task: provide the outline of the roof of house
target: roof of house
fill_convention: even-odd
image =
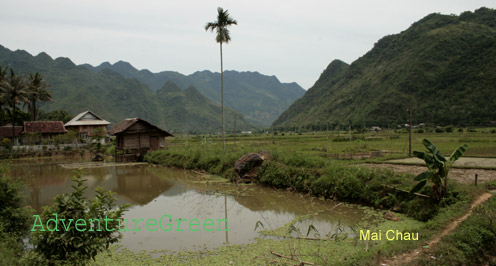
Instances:
[[[76,126],[101,125],[108,125],[111,123],[101,118],[92,112],[88,110],[86,111],[81,113],[75,116],[75,117],[65,124],[66,128],[68,126]]]
[[[149,127],[157,130],[163,133],[167,136],[173,136],[172,134],[163,129],[159,128],[159,127],[152,124],[147,121],[140,118],[129,118],[120,122],[110,129],[108,132],[110,135],[114,135],[118,134],[123,133],[130,127],[135,124],[139,122],[141,122],[145,124]]]
[[[0,137],[3,138],[12,138],[12,126],[13,125],[9,124],[0,127]],[[22,126],[15,126],[14,129],[14,136],[16,137],[20,136],[21,133],[23,128]]]
[[[65,133],[67,132],[62,121],[25,121],[24,124],[24,129],[21,134],[32,133]]]

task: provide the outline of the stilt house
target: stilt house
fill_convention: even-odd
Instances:
[[[165,137],[172,136],[172,134],[140,118],[133,118],[129,119],[126,119],[117,124],[107,132],[111,135],[116,136],[116,152],[115,157],[116,161],[141,161],[144,155],[150,150],[157,150],[165,148]]]

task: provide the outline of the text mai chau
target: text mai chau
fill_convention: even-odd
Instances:
[[[402,232],[398,230],[387,230],[384,235],[386,240],[390,241],[397,240],[418,240],[418,231],[417,233],[409,232]],[[383,238],[383,234],[382,230],[380,230],[376,232],[372,232],[369,230],[360,230],[360,240],[382,240]]]

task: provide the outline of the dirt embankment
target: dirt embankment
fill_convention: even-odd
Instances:
[[[451,168],[449,175],[449,180],[453,180],[460,183],[469,184],[473,184],[476,173],[478,176],[478,183],[488,182],[496,179],[496,170],[476,169]],[[366,164],[362,166],[374,168],[388,169],[398,173],[409,173],[415,175],[417,175],[427,170],[426,166],[411,165],[393,164]]]

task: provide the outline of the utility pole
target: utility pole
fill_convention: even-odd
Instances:
[[[350,119],[349,122],[349,138],[350,142],[352,139],[351,124],[352,123]]]
[[[234,146],[236,146],[236,115],[234,115]]]
[[[409,114],[409,157],[413,156],[412,155],[412,111],[411,107],[408,108]]]

